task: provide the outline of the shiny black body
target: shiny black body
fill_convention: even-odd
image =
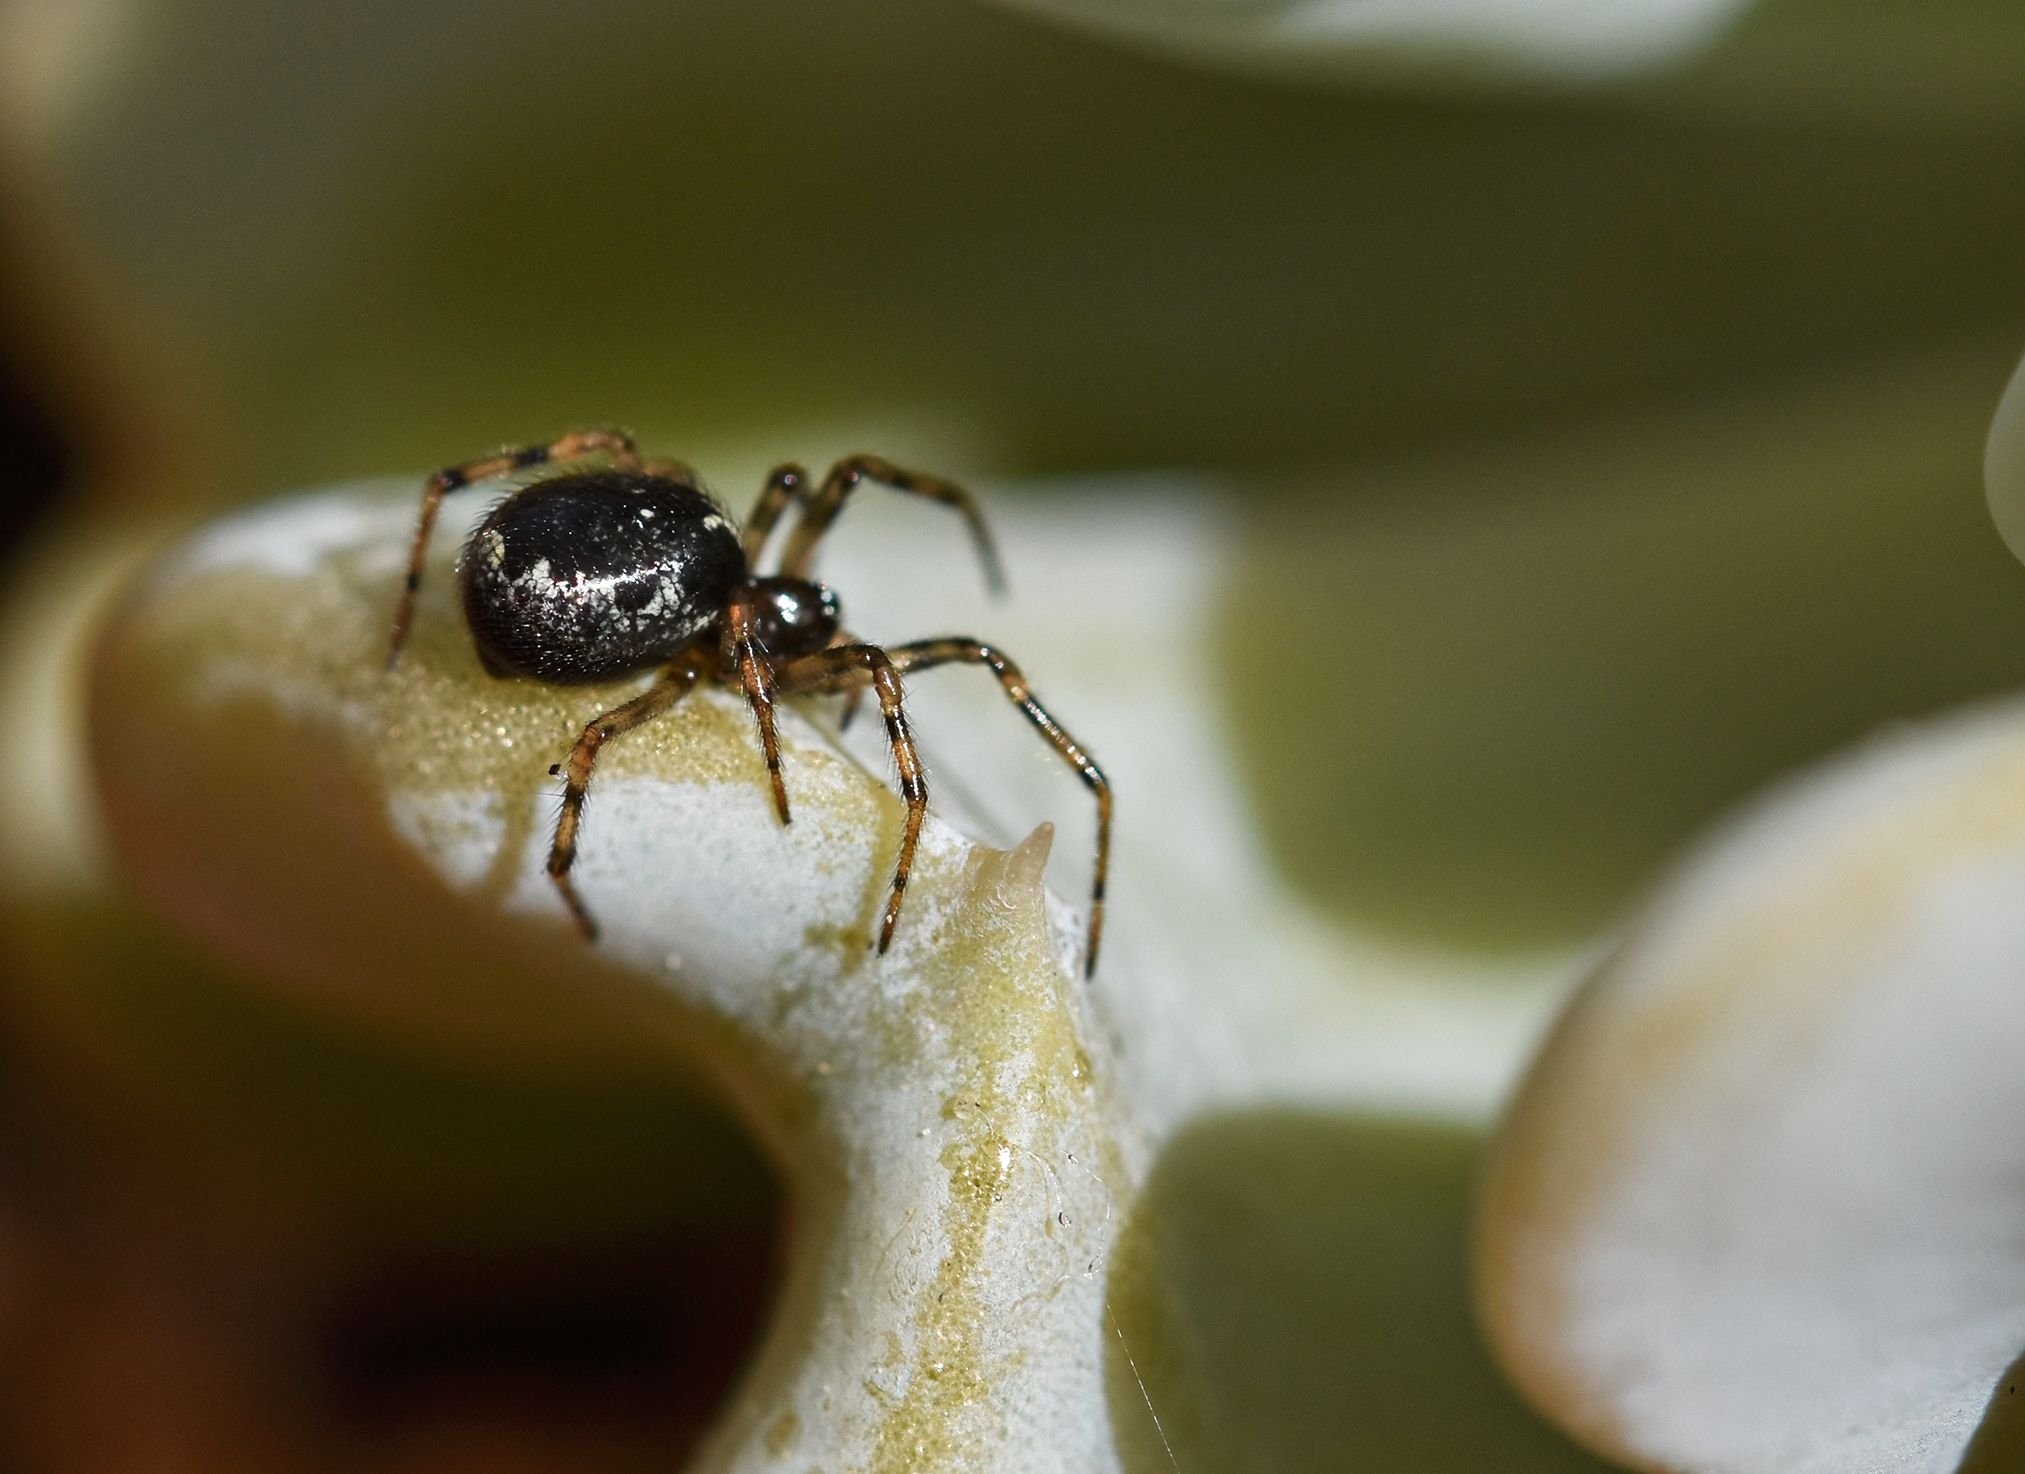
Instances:
[[[568,684],[607,681],[666,664],[719,619],[733,590],[749,576],[738,531],[727,513],[695,486],[642,470],[593,470],[546,479],[507,496],[476,527],[463,551],[458,571],[465,612],[481,660],[490,672]]]

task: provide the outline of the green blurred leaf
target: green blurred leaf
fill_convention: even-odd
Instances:
[[[1129,1470],[1145,1474],[1340,1474],[1349,1469],[1410,1474],[1595,1474],[1610,1467],[1578,1451],[1533,1416],[1502,1383],[1478,1341],[1469,1305],[1466,1220],[1480,1153],[1475,1134],[1430,1124],[1266,1111],[1205,1119],[1167,1145],[1122,1235],[1110,1288],[1116,1333],[1108,1347],[1111,1400]]]

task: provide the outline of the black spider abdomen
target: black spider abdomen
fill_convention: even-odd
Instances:
[[[549,478],[508,496],[473,530],[458,567],[466,616],[481,658],[494,674],[521,674],[554,683],[597,682],[639,672],[670,660],[719,618],[730,591],[746,574],[739,533],[731,520],[706,494],[680,482],[638,471],[603,470]]]

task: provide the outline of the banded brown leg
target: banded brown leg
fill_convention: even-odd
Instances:
[[[720,664],[728,671],[735,671],[740,686],[753,712],[780,822],[785,825],[792,821],[784,781],[774,714],[775,671],[759,649],[755,636],[755,612],[749,594],[735,593],[727,607]]]
[[[879,647],[863,643],[834,646],[789,662],[779,669],[777,689],[782,694],[841,690],[869,682],[878,697],[907,810],[892,883],[876,950],[883,955],[891,946],[928,803],[925,774],[904,713],[902,687],[894,661]]]
[[[790,534],[779,571],[788,577],[807,577],[815,548],[857,485],[867,480],[956,508],[966,521],[992,593],[1004,594],[1006,583],[996,546],[980,511],[970,494],[955,483],[940,477],[904,469],[880,457],[860,453],[835,463]]]
[[[990,667],[1007,697],[1076,772],[1095,797],[1097,813],[1095,861],[1085,963],[1085,978],[1094,974],[1102,932],[1111,834],[1112,802],[1110,786],[1100,767],[1034,696],[1018,666],[993,646],[967,638],[940,638],[893,646],[887,652],[894,666],[904,672],[963,662]]]
[[[844,701],[837,718],[837,730],[840,734],[849,730],[861,708],[869,679],[854,681],[843,689]],[[865,643],[856,636],[840,629],[831,642],[831,648]]]
[[[756,570],[758,561],[767,540],[782,513],[790,503],[806,491],[806,473],[799,465],[783,464],[770,473],[743,531],[743,549],[749,569]]]
[[[549,773],[564,778],[564,796],[546,868],[586,940],[596,940],[597,928],[571,882],[569,873],[576,858],[583,811],[593,766],[605,742],[670,710],[693,688],[706,666],[703,656],[690,653],[668,666],[654,685],[636,697],[589,722],[564,763],[550,766]]]
[[[575,460],[602,449],[621,465],[638,464],[633,439],[623,432],[594,430],[569,433],[547,443],[507,450],[440,470],[426,481],[420,512],[412,540],[408,567],[393,623],[386,665],[391,670],[398,663],[413,617],[428,545],[443,497],[450,492],[508,471],[555,461]]]

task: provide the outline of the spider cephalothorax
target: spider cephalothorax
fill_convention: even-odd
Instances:
[[[891,945],[926,808],[926,781],[905,714],[900,673],[960,662],[990,667],[1008,697],[1091,788],[1097,804],[1096,864],[1085,958],[1086,973],[1094,970],[1101,935],[1111,813],[1110,787],[1096,764],[1033,696],[1018,668],[998,650],[974,639],[940,638],[884,648],[855,640],[842,629],[839,599],[809,576],[813,551],[853,488],[866,479],[950,505],[964,515],[993,587],[1003,584],[995,549],[973,499],[955,484],[862,454],[839,461],[813,493],[801,468],[786,465],[772,472],[742,532],[681,463],[641,460],[628,436],[593,430],[451,467],[428,479],[388,654],[389,667],[398,661],[410,624],[430,534],[444,494],[514,469],[606,455],[609,465],[539,479],[505,497],[474,529],[458,566],[464,609],[480,659],[490,673],[562,684],[602,682],[652,670],[657,676],[641,694],[589,722],[565,761],[551,769],[566,785],[547,870],[587,938],[596,928],[570,879],[591,771],[602,743],[671,709],[701,679],[740,689],[753,710],[781,823],[791,818],[773,717],[775,698],[798,693],[876,693],[908,810],[877,950]],[[760,576],[755,567],[775,525],[792,502],[802,506],[775,574]]]

